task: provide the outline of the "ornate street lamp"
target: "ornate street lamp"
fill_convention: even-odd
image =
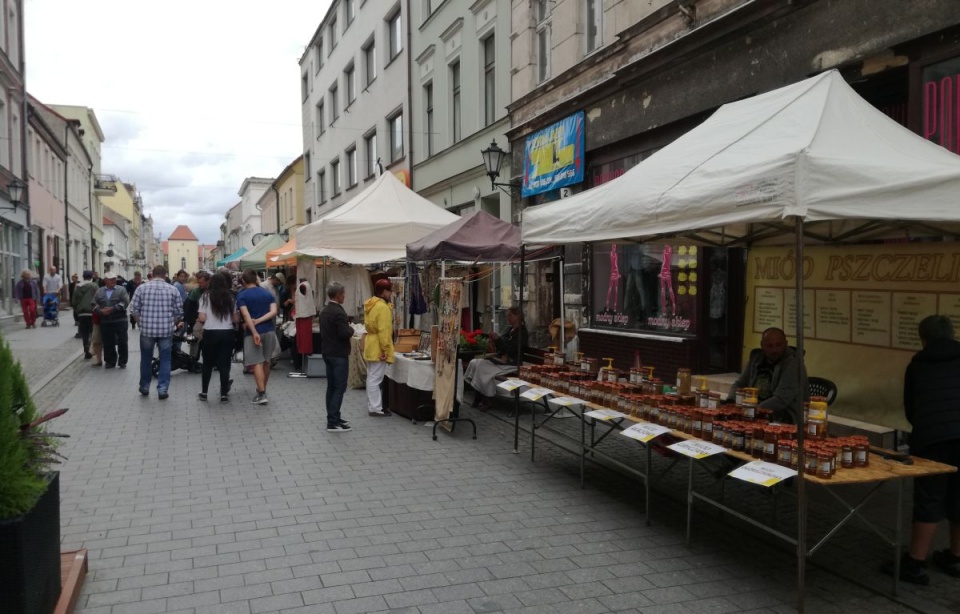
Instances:
[[[9,200],[13,207],[0,207],[0,209],[13,210],[15,211],[18,205],[22,203],[22,199],[25,186],[23,182],[16,178],[14,178],[7,184],[7,191]]]

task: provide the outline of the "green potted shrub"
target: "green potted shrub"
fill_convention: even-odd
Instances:
[[[0,339],[0,612],[14,612],[28,614],[48,614],[54,610],[60,593],[60,567],[59,474],[51,470],[51,464],[59,462],[60,455],[55,451],[57,434],[47,432],[43,424],[67,411],[59,410],[40,416],[34,406],[26,380],[8,345]]]

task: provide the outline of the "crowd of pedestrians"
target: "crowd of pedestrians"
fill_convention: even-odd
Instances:
[[[164,266],[157,266],[144,278],[139,270],[129,281],[108,270],[101,279],[94,270],[72,276],[67,288],[55,267],[51,267],[39,283],[32,271],[24,270],[13,291],[22,308],[26,328],[35,328],[39,305],[45,295],[67,295],[85,358],[95,367],[126,369],[129,356],[129,335],[139,328],[140,366],[138,393],[149,397],[154,377],[158,399],[168,400],[174,361],[181,339],[199,339],[200,400],[207,402],[214,369],[219,373],[219,402],[228,403],[232,386],[231,367],[237,353],[242,350],[244,373],[252,374],[256,390],[252,403],[267,406],[270,372],[281,350],[279,320],[296,323],[297,343],[291,346],[292,355],[299,351],[301,333],[312,337],[314,317],[318,317],[327,380],[325,399],[327,431],[344,433],[353,429],[340,413],[348,382],[350,352],[355,331],[343,307],[346,292],[343,285],[334,281],[325,290],[327,303],[318,309],[309,282],[289,278],[282,272],[274,272],[263,281],[253,269],[237,273],[229,270],[201,271],[192,276],[182,269],[170,278]],[[374,295],[364,304],[366,335],[362,356],[367,365],[367,394],[370,417],[390,416],[391,412],[384,406],[382,390],[387,365],[393,361],[393,325],[392,286],[388,280],[378,280],[374,287]]]

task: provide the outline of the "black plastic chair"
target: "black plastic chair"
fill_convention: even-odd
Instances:
[[[835,401],[837,394],[837,387],[835,383],[828,379],[817,377],[809,377],[808,380],[809,391],[811,396],[816,396],[825,397],[829,407]]]

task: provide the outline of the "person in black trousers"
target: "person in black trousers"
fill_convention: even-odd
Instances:
[[[230,378],[231,360],[239,317],[235,300],[225,276],[217,274],[210,277],[208,290],[199,299],[198,321],[203,325],[202,360],[202,390],[197,397],[201,400],[206,401],[213,368],[217,367],[220,377],[220,403],[229,402],[228,396],[232,382]]]
[[[327,432],[343,432],[352,430],[348,423],[341,418],[341,405],[347,387],[349,367],[350,341],[354,332],[348,321],[347,315],[342,306],[345,298],[345,289],[340,283],[332,282],[327,287],[328,303],[321,312],[319,318],[321,341],[323,352],[322,356],[326,367],[327,385],[325,398],[327,414]]]

